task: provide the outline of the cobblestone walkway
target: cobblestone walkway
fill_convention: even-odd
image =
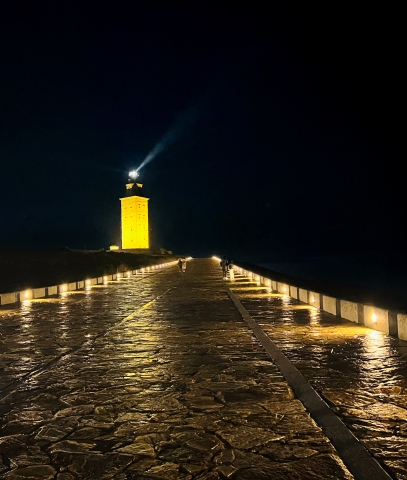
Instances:
[[[353,323],[306,305],[286,295],[270,293],[263,287],[246,278],[229,285],[250,315],[308,381],[370,453],[376,458],[391,477],[403,480],[407,480],[407,343],[398,339]]]
[[[231,301],[217,261],[196,259],[188,263],[187,272],[183,275],[176,267],[67,295],[60,298],[25,303],[20,307],[0,310],[0,367],[1,371],[0,396],[0,478],[9,480],[32,479],[46,480],[113,479],[117,480],[190,479],[210,480],[223,479],[246,480],[287,479],[348,479],[352,477],[321,430],[310,417],[281,374],[250,331]]]

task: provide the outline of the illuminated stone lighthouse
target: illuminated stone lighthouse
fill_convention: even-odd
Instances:
[[[148,208],[148,198],[144,197],[142,191],[142,184],[134,182],[137,177],[137,172],[130,172],[128,182],[126,185],[126,197],[120,198],[121,204],[121,237],[122,243],[121,248],[124,250],[130,249],[145,250],[149,250],[149,231]]]

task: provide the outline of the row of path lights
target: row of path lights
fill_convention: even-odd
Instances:
[[[251,272],[238,267],[238,273],[247,277],[252,281],[256,282],[258,286],[262,283],[268,287],[270,293],[273,293],[272,283],[271,279],[263,278],[263,282],[261,282],[261,277],[258,275]],[[317,311],[320,308],[316,305],[317,303],[317,299],[315,294],[311,294],[309,299],[311,307],[314,307]],[[372,313],[369,315],[371,320],[373,324],[377,324],[378,320],[378,314],[376,310],[372,309]],[[289,294],[290,287],[285,285],[282,288],[282,293],[287,296],[291,296]],[[215,256],[213,258],[217,260],[221,260]]]
[[[69,284],[62,284],[57,287],[44,287],[37,289],[27,289],[19,293],[22,301],[28,301],[47,296],[52,296],[58,294],[65,294],[71,291],[79,290],[83,288],[87,290],[91,289],[93,285],[99,285],[98,278],[92,279],[87,279],[83,281],[71,282],[75,284],[75,288],[69,288]],[[127,271],[123,273],[116,273],[116,280],[120,280],[126,278],[130,278],[132,274],[137,275],[171,266],[177,263],[176,261],[172,261],[157,265],[146,267],[132,271]],[[113,275],[105,275],[101,277],[103,285],[108,285],[109,281],[114,281]],[[40,290],[44,292],[44,295],[35,295],[35,290]],[[45,295],[45,290],[48,289],[48,295]],[[188,257],[189,261],[192,257]],[[84,285],[79,287],[78,285]]]

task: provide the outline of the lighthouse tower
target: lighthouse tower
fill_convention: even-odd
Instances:
[[[142,184],[134,182],[137,177],[137,172],[130,172],[128,182],[126,185],[126,197],[120,198],[121,204],[121,237],[122,243],[121,248],[124,250],[143,250],[144,252],[149,250],[149,231],[148,208],[148,198],[144,197],[142,191]]]

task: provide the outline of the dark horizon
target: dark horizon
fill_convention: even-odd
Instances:
[[[9,5],[1,20],[3,84],[0,94],[2,112],[0,153],[4,172],[0,178],[2,225],[0,248],[50,248],[101,249],[120,242],[120,199],[124,194],[128,171],[137,168],[151,151],[156,156],[140,170],[140,180],[150,201],[150,223],[153,246],[199,256],[225,253],[236,258],[291,259],[322,255],[373,254],[380,251],[403,256],[407,245],[405,186],[400,167],[405,160],[403,117],[401,13],[390,9],[338,11],[330,7],[300,7],[295,10],[273,6],[270,12],[256,8],[229,7],[209,3],[204,6],[172,7],[157,4],[88,8],[42,2],[24,9]]]

